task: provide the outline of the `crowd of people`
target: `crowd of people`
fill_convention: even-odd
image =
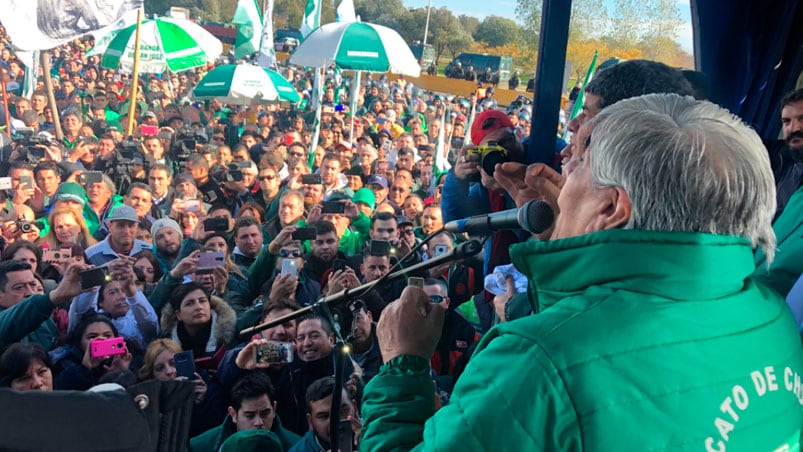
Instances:
[[[31,99],[12,94],[4,122],[14,138],[3,147],[2,253],[0,263],[0,385],[17,390],[86,390],[105,382],[128,384],[149,380],[185,380],[195,388],[188,449],[195,451],[240,450],[257,443],[267,450],[324,451],[342,447],[330,442],[330,426],[336,422],[355,449],[494,450],[506,444],[519,449],[629,448],[638,437],[651,447],[723,449],[732,443],[778,447],[800,441],[803,352],[785,297],[803,269],[789,253],[774,253],[773,214],[784,206],[779,219],[797,215],[798,159],[772,167],[759,137],[727,112],[699,99],[705,93],[679,70],[651,61],[626,61],[599,73],[585,88],[582,112],[565,126],[574,137],[553,161],[527,162],[530,113],[526,107],[500,110],[493,103],[422,92],[404,80],[369,79],[359,88],[353,113],[346,83],[331,70],[323,91],[320,142],[313,144],[312,76],[298,67],[281,68],[309,101],[305,107],[254,104],[246,107],[191,100],[191,91],[208,67],[174,74],[142,75],[137,99],[130,99],[131,75],[100,67],[98,58],[84,56],[92,42],[86,37],[52,51],[56,113],[50,108],[41,79]],[[443,231],[444,222],[516,208],[533,199],[547,202],[558,217],[553,227],[533,237],[521,230],[492,232],[480,256],[442,264],[385,281],[390,272],[451,253],[466,237]],[[381,283],[327,312],[318,310],[243,338],[243,329],[280,319],[327,296],[377,281]],[[790,115],[779,155],[803,148],[803,115]],[[756,381],[754,368],[772,391],[749,407],[736,388]],[[24,73],[6,38],[1,38],[0,57],[14,81]],[[342,373],[335,372],[340,337],[351,346]],[[793,290],[789,304],[803,313],[803,298]],[[130,102],[135,102],[134,129],[127,135]],[[774,418],[772,436],[755,431]],[[408,277],[421,277],[422,287],[408,287]],[[332,398],[342,400],[338,413],[332,414]],[[803,106],[803,94],[784,105]],[[753,272],[771,284],[754,283]]]

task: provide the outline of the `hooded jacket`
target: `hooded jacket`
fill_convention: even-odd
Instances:
[[[221,425],[211,429],[191,439],[189,447],[189,452],[215,452],[219,451],[223,443],[231,436],[237,432],[236,427],[229,414],[225,419]],[[288,450],[301,440],[300,436],[285,429],[282,425],[278,416],[276,416],[270,431],[276,434],[284,450]]]
[[[755,254],[755,275],[758,279],[776,290],[783,297],[785,298],[803,271],[803,259],[799,258],[803,255],[803,188],[799,188],[788,201],[781,215],[774,221],[773,226],[777,242],[777,247],[774,259],[768,269],[766,254],[761,250],[757,250]]]
[[[363,403],[364,424],[361,448],[365,450],[726,450],[798,449],[803,421],[801,378],[803,370],[803,349],[789,310],[774,291],[752,280],[753,254],[748,240],[739,237],[694,233],[611,230],[554,241],[517,244],[511,252],[516,267],[530,278],[530,297],[537,306],[537,314],[496,326],[483,337],[446,406],[435,413],[427,362],[422,357],[400,356],[389,361],[366,387]]]
[[[215,355],[218,350],[231,342],[235,337],[236,315],[233,309],[222,299],[216,296],[211,296],[210,299],[212,330],[209,338],[204,348],[204,356],[210,356]],[[171,304],[166,304],[162,310],[161,321],[161,330],[164,336],[170,338],[182,346],[183,349],[189,349],[180,341],[178,333],[178,323],[175,314],[175,310]]]

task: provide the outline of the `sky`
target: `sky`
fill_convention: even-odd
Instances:
[[[456,15],[464,14],[482,19],[488,15],[494,14],[500,16],[516,20],[515,14],[516,0],[496,0],[492,2],[493,8],[488,8],[489,0],[431,0],[433,8],[447,7]],[[692,32],[690,20],[690,9],[689,0],[676,0],[678,4],[681,15],[684,25],[678,30],[679,34],[677,41],[687,52],[692,53],[693,42],[692,37]],[[403,0],[406,7],[426,7],[429,0]],[[610,0],[606,0],[606,3],[610,3]]]

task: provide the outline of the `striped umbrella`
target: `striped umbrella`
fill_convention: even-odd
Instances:
[[[251,103],[252,99],[256,99],[267,102],[289,102],[294,104],[299,102],[300,98],[299,94],[293,85],[279,73],[270,69],[246,64],[233,65],[229,64],[219,66],[207,73],[193,90],[193,97],[199,100],[216,99],[224,103],[246,105]]]
[[[324,25],[309,34],[291,56],[290,63],[311,67],[328,67],[333,62],[339,69],[372,72],[392,72],[416,77],[420,75],[420,67],[410,48],[397,32],[384,26],[359,22],[338,22]]]
[[[222,43],[210,33],[195,23],[184,19],[159,18],[143,20],[141,24],[139,72],[148,73],[161,73],[168,69],[175,72],[202,66],[214,61],[222,52]],[[103,40],[87,53],[90,55],[102,55],[101,66],[112,69],[122,68],[128,70],[133,70],[136,24],[132,24],[111,33],[112,38]]]

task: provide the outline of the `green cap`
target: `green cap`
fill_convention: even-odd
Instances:
[[[360,202],[369,206],[372,211],[375,207],[376,201],[375,196],[373,191],[368,188],[364,187],[356,191],[352,199],[354,203]]]

